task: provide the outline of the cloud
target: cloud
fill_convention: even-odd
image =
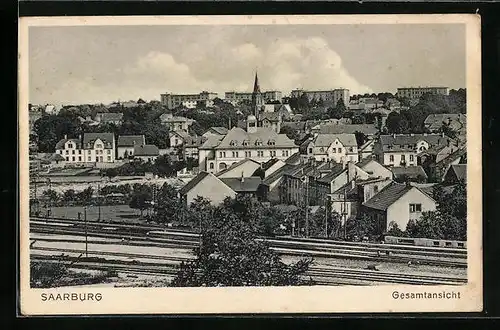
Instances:
[[[242,40],[232,45],[219,39],[211,45],[204,42],[203,46],[186,47],[189,51],[184,50],[174,56],[172,52],[154,50],[137,56],[131,63],[122,68],[108,69],[110,73],[100,77],[68,77],[50,93],[52,99],[60,98],[60,102],[109,102],[117,99],[126,100],[140,98],[149,99],[160,99],[160,93],[168,92],[177,93],[195,93],[205,89],[221,94],[228,90],[250,91],[253,86],[254,71],[258,68],[261,90],[280,90],[287,94],[293,89],[302,88],[311,90],[318,89],[349,88],[352,94],[357,93],[373,92],[370,88],[352,76],[344,66],[338,53],[321,37],[301,38],[276,39],[259,45]]]

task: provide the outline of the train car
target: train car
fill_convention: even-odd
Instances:
[[[449,240],[445,240],[422,238],[409,238],[405,237],[385,236],[384,243],[391,244],[411,245],[416,246],[437,247],[454,248],[466,248],[466,242],[464,241]]]

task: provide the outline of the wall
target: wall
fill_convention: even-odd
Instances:
[[[125,157],[124,155],[126,150],[128,156],[133,155],[134,151],[134,147],[118,147],[117,154],[117,158],[123,159]]]
[[[363,167],[363,170],[368,173],[371,177],[392,178],[393,176],[393,172],[376,161],[372,161]]]
[[[230,197],[234,198],[236,196],[236,192],[235,192],[221,181],[217,178],[212,175],[208,175],[201,181],[192,189],[188,192],[186,197],[187,205],[190,205],[197,196],[200,196],[207,199],[211,200],[213,205],[217,205],[221,203],[226,197]]]
[[[378,181],[370,183],[363,184],[361,187],[362,191],[362,198],[361,202],[365,202],[372,198],[375,194],[379,192],[389,184],[393,181],[390,179],[388,179],[383,181]]]
[[[435,201],[426,195],[416,188],[413,188],[404,195],[393,204],[387,209],[387,229],[389,229],[389,224],[394,221],[398,226],[401,230],[405,230],[409,220],[418,220],[421,214],[421,213],[409,213],[409,203],[418,203],[422,204],[422,212],[429,211],[433,211],[436,209],[436,205]]]
[[[417,165],[417,156],[416,152],[395,152],[387,153],[387,152],[383,154],[383,165],[396,166],[398,167],[401,166],[401,159],[403,155],[405,159],[407,167],[408,166]],[[389,160],[391,155],[395,158],[394,159],[393,161]],[[411,160],[411,156],[413,156],[413,160]]]

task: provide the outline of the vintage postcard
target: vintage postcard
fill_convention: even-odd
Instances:
[[[480,17],[476,15],[296,15],[292,16],[25,17],[19,22],[20,282],[20,312],[24,315],[298,313],[472,312],[482,310],[482,218]]]

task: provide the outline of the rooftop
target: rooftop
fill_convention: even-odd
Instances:
[[[374,135],[379,132],[377,128],[373,125],[369,124],[328,124],[326,125],[321,125],[319,133],[326,134],[353,134],[356,132],[360,132],[366,135]]]
[[[289,139],[285,134],[279,134],[269,128],[261,128],[263,127],[256,128],[256,133],[249,133],[241,128],[235,127],[230,130],[217,147],[219,149],[223,149],[227,148],[231,149],[240,148],[244,149],[255,148],[277,148],[288,148],[297,147],[293,140]]]
[[[208,130],[220,135],[224,135],[228,133],[228,129],[225,127],[210,127]]]
[[[123,119],[123,113],[97,113],[96,117],[99,118],[100,116],[100,121],[103,122],[110,122],[119,121]]]
[[[357,146],[356,138],[354,134],[321,134],[321,133],[314,137],[312,141],[315,147],[328,147],[337,140],[339,140],[343,145],[348,147],[351,146]]]
[[[228,186],[233,190],[238,193],[253,192],[257,192],[258,188],[263,182],[260,177],[250,177],[242,179],[238,178],[221,178],[220,180]]]
[[[118,138],[117,146],[120,147],[132,147],[136,145],[144,145],[145,143],[145,136],[143,135],[119,135]]]
[[[212,176],[214,175],[204,171],[202,171],[192,179],[185,185],[179,190],[179,192],[181,195],[185,195],[187,193],[192,189],[207,176]]]
[[[134,156],[158,156],[159,154],[159,150],[157,146],[155,145],[141,145],[139,146],[135,146],[134,149]]]
[[[391,183],[376,194],[370,199],[363,204],[364,206],[375,209],[385,211],[391,205],[413,188],[418,189],[418,188],[405,184]]]
[[[422,166],[405,166],[403,167],[392,167],[390,168],[396,178],[399,178],[403,176],[406,176],[410,178],[416,178],[420,176],[427,179],[427,175]]]
[[[93,148],[93,145],[97,139],[100,139],[104,144],[104,148],[107,149],[113,149],[114,133],[84,133],[83,140],[83,144],[84,148],[88,148],[88,144],[90,144],[90,147]]]

